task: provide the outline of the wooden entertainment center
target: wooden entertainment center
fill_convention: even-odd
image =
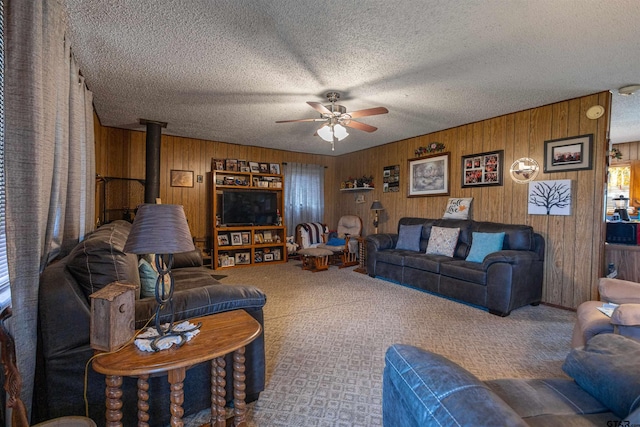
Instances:
[[[287,261],[286,242],[286,229],[283,222],[284,208],[284,176],[278,173],[249,172],[214,170],[210,174],[211,178],[212,204],[211,246],[212,266],[215,269],[261,265],[265,263],[282,263]]]

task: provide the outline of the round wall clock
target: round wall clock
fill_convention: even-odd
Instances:
[[[513,181],[523,184],[533,180],[537,177],[540,168],[538,163],[535,159],[529,158],[524,157],[517,160],[511,165],[510,170],[510,175]]]

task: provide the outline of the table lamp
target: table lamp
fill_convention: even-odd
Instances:
[[[378,232],[379,218],[379,212],[380,210],[384,210],[384,208],[380,202],[379,200],[375,200],[372,204],[370,209],[376,212],[375,213],[373,224],[375,229],[375,234],[379,233]]]
[[[182,205],[160,204],[144,204],[139,207],[126,243],[123,252],[138,254],[155,254],[155,263],[158,276],[155,286],[155,298],[157,302],[155,317],[155,327],[159,336],[150,344],[154,351],[158,351],[157,344],[163,339],[169,337],[179,337],[178,346],[185,342],[185,333],[198,329],[200,325],[188,330],[174,331],[175,309],[173,303],[174,281],[171,271],[173,260],[173,254],[193,251],[195,248]],[[160,320],[163,310],[170,314],[168,326],[163,327]],[[169,284],[169,290],[165,290],[165,275]],[[164,310],[166,306],[169,310]]]

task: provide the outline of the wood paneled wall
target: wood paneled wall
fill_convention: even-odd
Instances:
[[[607,148],[608,113],[598,120],[589,120],[584,113],[589,107],[598,104],[608,108],[610,93],[604,92],[593,95],[502,116],[345,155],[338,158],[337,170],[344,171],[339,180],[352,176],[373,175],[376,189],[366,194],[367,204],[356,204],[352,193],[345,194],[335,193],[335,204],[340,210],[339,214],[354,213],[365,219],[365,232],[373,232],[372,215],[370,211],[371,200],[378,199],[386,209],[382,213],[379,228],[380,232],[395,232],[399,218],[406,216],[437,218],[442,216],[449,197],[473,197],[472,216],[475,220],[531,225],[546,240],[545,271],[543,302],[575,309],[581,302],[597,297],[597,280],[604,272],[603,250],[604,234],[603,202]],[[585,171],[539,174],[536,180],[571,179],[573,186],[572,214],[568,216],[527,215],[528,185],[513,183],[508,174],[508,167],[519,157],[531,157],[539,162],[542,170],[544,159],[544,140],[594,133],[593,169]],[[414,150],[434,142],[441,142],[451,154],[451,167],[450,196],[408,198],[408,160],[415,157]],[[461,156],[466,155],[504,149],[505,163],[504,185],[496,187],[461,188]],[[384,193],[381,186],[383,167],[400,164],[400,193]]]
[[[200,241],[210,235],[206,228],[211,224],[210,211],[211,203],[207,173],[211,171],[211,158],[245,159],[249,161],[275,163],[292,162],[324,165],[326,167],[325,178],[325,188],[330,189],[337,188],[335,168],[336,158],[331,156],[316,155],[195,139],[162,135],[161,140],[161,170],[160,197],[163,203],[183,205],[193,235]],[[146,133],[107,127],[96,124],[96,173],[102,176],[145,179],[145,161]],[[187,170],[194,171],[194,182],[199,174],[204,177],[202,183],[195,182],[193,188],[171,187],[169,183],[171,170]],[[325,222],[330,223],[337,223],[336,213],[329,207],[325,213]],[[102,213],[101,197],[96,197],[96,214]],[[329,206],[333,196],[329,190],[325,195],[325,205]],[[292,234],[293,230],[288,230],[288,235]],[[96,186],[99,192],[101,186]]]
[[[620,151],[623,157],[620,160],[612,159],[611,163],[612,165],[618,163],[633,160],[640,160],[640,141],[636,141],[624,143],[616,144],[612,145]]]
[[[339,217],[346,214],[357,214],[363,219],[365,235],[373,232],[371,202],[378,198],[386,209],[381,212],[379,231],[395,232],[399,218],[404,216],[441,217],[449,197],[473,197],[472,217],[476,220],[532,225],[546,240],[545,270],[543,302],[575,309],[582,301],[597,298],[597,279],[604,273],[604,221],[603,210],[607,151],[608,113],[597,120],[589,120],[585,114],[589,107],[598,104],[609,110],[610,92],[596,94],[510,114],[337,157],[283,151],[163,135],[161,151],[161,197],[164,203],[176,203],[184,205],[192,231],[199,238],[207,235],[209,203],[207,196],[206,174],[210,171],[211,158],[233,158],[264,162],[293,162],[321,164],[327,167],[325,182],[326,224],[336,224]],[[537,180],[571,179],[573,183],[573,203],[571,216],[551,216],[527,215],[528,186],[514,183],[508,175],[508,167],[519,157],[533,157],[543,168],[544,140],[594,133],[593,170],[544,174],[542,170]],[[144,178],[145,133],[104,127],[96,124],[96,169],[99,175]],[[415,157],[414,150],[433,142],[443,142],[451,156],[450,183],[450,196],[407,198],[408,160]],[[503,178],[504,186],[461,189],[461,156],[493,150],[504,150],[506,171]],[[168,185],[170,169],[193,170],[195,175],[203,175],[205,182],[192,188],[173,188]],[[374,175],[375,190],[368,192],[339,192],[340,182],[350,177],[358,177]],[[400,193],[382,193],[383,167],[400,164]],[[356,203],[357,194],[365,194],[365,203]]]

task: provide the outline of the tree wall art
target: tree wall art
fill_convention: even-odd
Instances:
[[[571,215],[572,195],[572,181],[569,179],[561,180],[535,181],[529,183],[528,202],[528,214],[535,215]]]

